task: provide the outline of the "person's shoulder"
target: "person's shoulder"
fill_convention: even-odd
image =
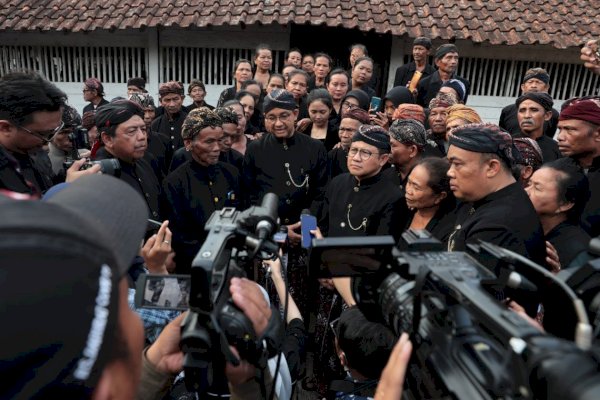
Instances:
[[[217,164],[219,168],[220,168],[224,175],[228,177],[228,180],[234,179],[234,180],[239,178],[239,170],[234,166],[230,164],[225,162],[219,161]]]
[[[172,171],[165,177],[164,182],[166,184],[172,185],[182,181],[188,176],[190,169],[190,165],[191,161],[188,160],[184,162]]]

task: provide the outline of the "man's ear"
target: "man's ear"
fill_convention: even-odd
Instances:
[[[383,153],[380,157],[379,164],[382,168],[385,164],[387,164],[390,158],[390,154],[388,153],[384,154]]]
[[[9,135],[13,133],[15,128],[15,127],[12,123],[7,120],[0,120],[0,134],[3,135]]]
[[[184,146],[186,150],[187,151],[191,151],[192,141],[192,139],[184,139]]]
[[[502,168],[502,166],[500,160],[493,158],[486,162],[487,167],[486,172],[486,177],[491,178],[498,175]]]
[[[101,138],[106,148],[111,149],[113,145],[114,137],[109,136],[104,130],[101,134]]]
[[[525,182],[530,179],[533,174],[534,171],[532,166],[528,165],[522,167],[520,175],[522,181]]]
[[[551,120],[552,116],[552,111],[546,111],[544,117],[544,121],[548,121]]]
[[[569,203],[565,203],[558,208],[556,212],[557,214],[566,212],[572,208],[574,207],[575,203],[571,202],[567,202]]]
[[[297,108],[293,110],[294,120],[295,121],[297,121],[299,114],[299,109]]]

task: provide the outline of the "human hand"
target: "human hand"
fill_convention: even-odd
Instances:
[[[296,130],[300,132],[304,132],[311,122],[312,121],[308,118],[303,118],[296,123]]]
[[[407,334],[403,333],[400,339],[394,347],[391,353],[387,364],[383,371],[379,382],[376,389],[375,400],[401,400],[405,376],[412,349],[412,344],[409,339]]]
[[[559,257],[557,251],[553,245],[548,241],[546,241],[546,256],[547,254],[546,260],[547,264],[551,267],[551,272],[555,274],[559,272],[561,270],[561,266]]]
[[[544,328],[542,326],[537,320],[530,317],[522,306],[516,302],[510,299],[507,299],[506,304],[507,307],[519,315],[523,318],[531,325],[540,331],[544,332]]]
[[[268,267],[271,273],[272,280],[273,279],[280,278],[282,277],[281,272],[282,265],[281,263],[281,259],[280,257],[278,258],[274,260],[264,260],[263,262],[264,266]],[[280,252],[280,256],[281,256],[281,250]]]
[[[180,349],[181,327],[182,320],[188,315],[188,311],[180,315],[169,323],[165,327],[157,339],[148,349],[146,353],[147,360],[153,365],[156,370],[162,373],[177,374],[183,369],[183,363],[184,355]]]
[[[310,233],[317,239],[322,239],[324,238],[322,232],[321,232],[319,227],[318,227],[314,230],[310,230]]]
[[[271,316],[272,311],[263,294],[258,284],[245,278],[238,278],[236,277],[231,279],[230,287],[229,288],[234,304],[240,308],[240,309],[252,323],[255,332],[257,337],[263,336]]]
[[[169,220],[164,220],[157,233],[147,240],[142,249],[141,254],[150,273],[157,274],[168,274],[167,266],[166,265],[168,256],[172,251],[171,245],[172,233],[168,228]]]
[[[100,165],[96,164],[88,169],[84,170],[79,169],[89,160],[82,158],[74,161],[70,168],[66,169],[66,182],[72,182],[79,178],[83,176],[99,173],[101,169]]]
[[[596,74],[600,74],[600,40],[589,40],[581,50],[580,53],[580,59],[584,62],[584,66],[589,69]]]
[[[369,115],[370,117],[371,123],[380,126],[385,129],[387,130],[389,127],[389,123],[387,115],[381,112],[376,112],[375,114],[371,114]]]
[[[299,221],[295,223],[287,226],[288,232],[288,237],[289,243],[293,246],[297,246],[300,242],[302,237],[301,234],[297,233],[297,232],[301,227],[301,222]]]
[[[327,278],[319,278],[318,280],[320,284],[320,285],[329,290],[335,290],[335,286],[333,282],[333,279]]]

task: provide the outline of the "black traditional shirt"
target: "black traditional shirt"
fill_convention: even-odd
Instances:
[[[163,186],[164,194],[167,205],[165,213],[169,221],[169,226],[173,234],[173,247],[176,253],[177,269],[179,273],[188,272],[194,257],[199,250],[207,235],[205,225],[212,213],[225,207],[236,207],[239,194],[239,174],[236,168],[228,164],[222,162],[206,167],[192,159],[183,164],[169,175],[165,180]]]
[[[413,76],[416,71],[416,65],[414,61],[408,63],[401,66],[396,69],[393,87],[402,86],[406,86],[411,81]],[[422,73],[421,79],[423,79],[436,71],[434,67],[430,64],[426,64],[424,69]]]
[[[347,164],[348,150],[340,146],[340,147],[332,149],[328,153],[328,162],[327,166],[328,174],[328,179],[330,180],[339,175],[345,173],[349,172]]]
[[[550,137],[543,135],[536,139],[535,139],[540,148],[542,152],[542,157],[543,163],[550,162],[562,157],[557,142]],[[518,134],[513,137],[529,137],[521,133]]]
[[[324,190],[327,180],[327,157],[324,146],[321,142],[301,133],[295,133],[291,138],[283,139],[276,138],[273,134],[268,133],[259,140],[252,141],[248,145],[244,159],[243,170],[244,190],[251,204],[259,204],[266,193],[273,192],[279,196],[278,214],[282,224],[292,224],[298,222],[301,211],[309,208],[315,203],[313,210],[317,211],[319,204],[323,198]]]
[[[589,182],[590,197],[584,209],[581,219],[583,229],[592,237],[596,237],[600,235],[600,157],[596,157],[593,161],[592,166],[587,170],[587,175]]]
[[[369,178],[358,181],[352,174],[346,173],[334,178],[328,186],[323,204],[318,220],[318,224],[324,235],[331,237],[340,236],[393,235],[397,240],[403,226],[397,222],[405,218],[405,210],[404,199],[399,188],[387,179],[383,178],[381,173]]]
[[[438,70],[425,78],[421,79],[418,84],[417,89],[418,94],[416,103],[426,108],[429,107],[429,103],[437,94],[444,83],[441,79]],[[470,89],[470,82],[466,79],[455,74],[450,78],[460,80],[464,85],[466,89],[464,103],[467,103],[468,96]]]
[[[43,167],[36,157],[26,154],[13,153],[0,146],[0,189],[4,189],[13,192],[30,194],[31,195],[40,195],[47,190],[53,185],[51,168]],[[47,163],[51,162],[48,159]]]
[[[450,235],[453,231],[456,223],[456,216],[455,203],[453,200],[438,209],[425,228],[431,235],[439,240],[446,245],[447,245]],[[409,215],[405,226],[405,230],[409,228],[414,216],[414,211],[409,211]]]
[[[155,118],[151,125],[151,131],[161,133],[167,136],[170,140],[171,150],[173,151],[184,146],[183,139],[181,135],[182,125],[188,113],[182,110],[178,113],[171,116],[167,113]]]
[[[556,226],[546,234],[546,238],[555,248],[558,254],[562,269],[571,267],[571,262],[577,258],[582,253],[587,252],[591,238],[583,229],[566,221],[564,221]]]
[[[143,159],[136,160],[133,164],[119,159],[121,170],[119,178],[131,186],[143,197],[147,204],[150,212],[150,218],[161,221],[163,219],[160,204],[161,188],[158,179],[154,170],[147,160]],[[103,147],[104,151],[97,151],[97,160],[116,158]]]

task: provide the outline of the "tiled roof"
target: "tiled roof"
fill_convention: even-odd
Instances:
[[[586,38],[599,36],[600,0],[361,0],[352,1],[310,0],[80,0],[0,0],[0,31],[81,31],[135,29],[158,26],[186,28],[192,26],[200,27],[247,24],[310,24],[349,28],[414,37],[427,36],[433,39],[463,39],[494,44],[547,44],[559,49],[580,45]]]

